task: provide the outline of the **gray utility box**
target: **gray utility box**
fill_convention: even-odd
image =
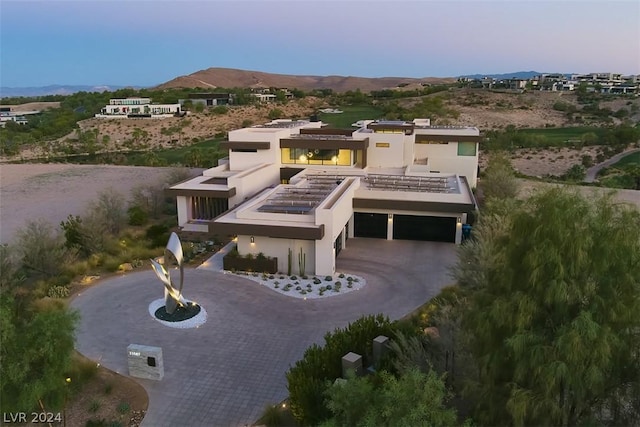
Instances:
[[[350,352],[342,357],[342,372],[343,378],[347,378],[347,373],[349,370],[353,370],[356,376],[361,376],[363,373],[363,365],[362,356],[352,352]]]
[[[133,377],[154,380],[162,380],[164,375],[164,371],[162,349],[159,347],[146,346],[144,345],[130,344],[127,348],[129,375]]]

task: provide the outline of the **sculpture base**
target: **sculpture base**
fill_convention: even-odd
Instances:
[[[164,316],[171,316],[166,313],[164,299],[157,299],[150,303],[148,309],[150,316],[158,322],[168,327],[182,329],[197,328],[206,323],[207,317],[207,311],[199,305],[191,301],[187,301],[187,306],[193,307],[188,312],[191,316],[185,316],[183,311],[181,319],[176,316],[179,312],[178,308],[173,314],[173,319],[169,320],[165,317],[161,317],[157,314],[162,312]]]
[[[179,322],[187,320],[192,318],[199,314],[201,310],[200,306],[192,302],[188,302],[183,306],[178,306],[175,311],[171,314],[167,313],[164,306],[157,309],[154,314],[157,319],[168,322]]]

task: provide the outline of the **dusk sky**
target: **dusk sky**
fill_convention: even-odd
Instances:
[[[182,0],[160,1],[46,1],[0,0],[0,85],[11,87],[41,86],[52,84],[83,85],[126,85],[151,86],[210,67],[225,67],[287,74],[360,76],[447,77],[479,73],[502,73],[529,70],[544,72],[617,72],[625,74],[640,74],[640,2],[636,0],[622,1],[405,1],[397,0],[375,1],[200,1]]]

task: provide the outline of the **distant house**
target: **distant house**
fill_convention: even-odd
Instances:
[[[509,89],[516,90],[520,90],[525,89],[528,81],[527,79],[514,78],[506,80],[506,84],[507,84]]]
[[[162,118],[171,117],[182,114],[181,108],[180,104],[152,104],[151,98],[133,97],[121,98],[110,99],[109,104],[103,108],[100,113],[95,115],[96,118]]]
[[[186,101],[190,101],[194,106],[200,104],[208,107],[233,104],[234,95],[229,93],[193,93],[189,94],[187,99],[180,99],[179,104],[183,107]]]
[[[11,107],[0,107],[0,127],[4,128],[8,122],[13,122],[20,125],[25,125],[29,122],[26,117],[28,115],[39,114],[41,111],[31,111],[15,112],[11,110]]]
[[[260,102],[266,103],[268,102],[272,102],[276,100],[276,96],[275,94],[265,93],[254,93],[250,95],[254,97]]]

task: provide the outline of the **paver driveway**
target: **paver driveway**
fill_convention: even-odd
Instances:
[[[143,425],[149,427],[176,426],[192,427],[249,425],[257,420],[266,405],[279,402],[287,396],[285,373],[311,343],[321,342],[325,332],[341,327],[365,314],[383,313],[394,319],[405,315],[450,283],[448,268],[455,260],[455,246],[447,243],[350,239],[338,258],[338,270],[366,277],[367,285],[362,290],[330,298],[310,300],[302,300],[281,295],[240,276],[192,269],[186,271],[184,293],[187,298],[195,300],[208,311],[208,321],[200,328],[183,330],[169,328],[152,319],[148,312],[148,303],[162,296],[162,286],[151,271],[136,272],[108,280],[83,292],[74,299],[71,305],[81,312],[81,321],[77,335],[77,349],[84,355],[121,374],[127,374],[126,347],[132,343],[163,347],[165,374],[163,381],[138,380],[149,393],[149,407]]]

